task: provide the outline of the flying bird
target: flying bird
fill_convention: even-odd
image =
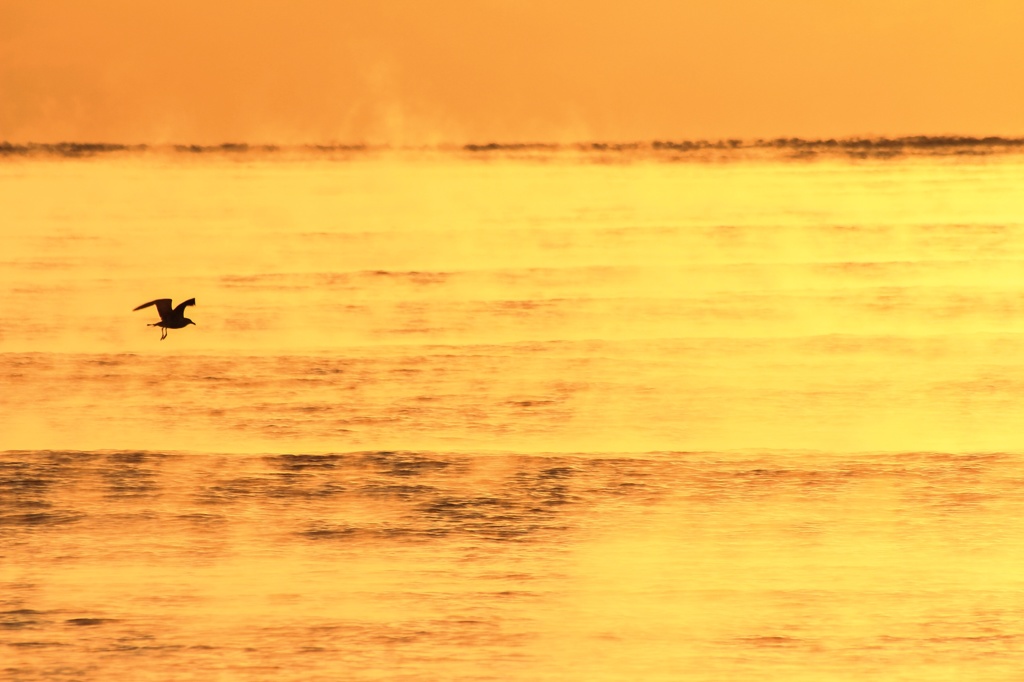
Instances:
[[[183,316],[186,307],[195,305],[195,297],[181,303],[172,309],[172,299],[159,299],[148,302],[136,307],[134,311],[155,305],[161,318],[159,322],[147,325],[162,327],[161,341],[166,338],[168,329],[178,329],[183,328],[190,324],[196,324],[190,319]]]

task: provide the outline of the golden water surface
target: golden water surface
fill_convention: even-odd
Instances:
[[[1024,158],[1016,154],[920,153],[891,158],[791,160],[785,154],[684,159],[626,152],[187,152],[140,150],[78,158],[31,154],[0,159],[0,674],[10,679],[539,680],[1018,680],[1024,661],[1024,437],[1019,427],[1024,371]],[[160,297],[196,300],[192,325],[160,339],[154,308],[131,309]]]

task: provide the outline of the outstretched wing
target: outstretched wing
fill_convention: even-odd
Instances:
[[[184,316],[184,311],[186,307],[191,306],[195,306],[195,298],[191,298],[181,303],[174,308],[174,313],[176,317],[181,318]],[[171,301],[167,301],[168,307],[169,307]]]
[[[160,316],[161,320],[166,320],[171,313],[171,309],[172,299],[158,299],[143,304],[133,309],[135,311],[154,305],[155,305]]]

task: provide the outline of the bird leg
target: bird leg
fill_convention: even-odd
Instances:
[[[164,340],[166,338],[167,334],[167,329],[165,328],[161,328],[162,333],[161,338],[161,340]]]

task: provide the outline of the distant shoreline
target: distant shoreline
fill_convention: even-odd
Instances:
[[[756,150],[863,152],[886,152],[944,150],[951,148],[996,148],[1000,150],[1024,149],[1024,137],[940,135],[911,135],[899,137],[856,137],[806,138],[799,137],[659,140],[624,142],[593,141],[589,142],[495,142],[456,144],[397,145],[383,144],[251,144],[244,142],[225,142],[218,144],[125,144],[114,142],[0,142],[0,156],[10,156],[40,154],[70,157],[90,156],[123,152],[172,152],[180,154],[269,154],[283,152],[326,153],[337,152],[552,152],[678,152]]]
[[[184,155],[328,155],[351,155],[387,152],[425,152],[516,155],[521,154],[637,154],[670,160],[700,159],[709,154],[729,155],[738,154],[770,155],[793,159],[811,159],[816,157],[883,158],[924,155],[931,156],[986,155],[1024,152],[1024,137],[918,136],[897,137],[859,137],[816,139],[797,138],[654,141],[641,142],[509,143],[497,142],[441,145],[403,146],[359,144],[305,144],[291,145],[228,143],[212,145],[184,144],[127,144],[94,142],[24,143],[0,142],[0,157],[48,156],[79,158],[111,154],[156,152]]]

